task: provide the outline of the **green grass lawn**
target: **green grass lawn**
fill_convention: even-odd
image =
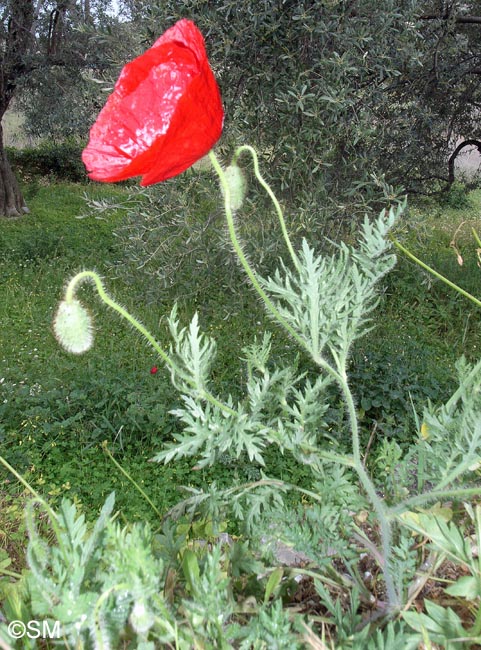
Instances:
[[[193,472],[191,461],[177,462],[167,467],[148,462],[170,436],[177,424],[168,412],[179,403],[163,368],[153,376],[149,370],[160,362],[154,353],[126,323],[100,303],[89,286],[80,290],[95,315],[95,343],[93,349],[83,356],[69,355],[62,350],[53,336],[52,319],[67,280],[81,269],[93,268],[103,275],[109,291],[162,339],[167,337],[161,318],[171,310],[173,295],[166,295],[164,304],[142,304],[142,278],[132,285],[112,278],[112,263],[122,253],[112,231],[122,215],[111,214],[108,220],[75,218],[86,212],[84,194],[87,190],[93,198],[124,197],[127,190],[112,186],[53,184],[38,188],[28,202],[32,213],[20,220],[4,221],[0,234],[0,318],[3,325],[1,334],[0,417],[0,452],[36,489],[57,501],[64,493],[81,503],[90,519],[95,517],[97,509],[112,490],[116,490],[118,508],[131,520],[155,517],[149,505],[102,451],[102,443],[105,439],[127,472],[145,489],[161,511],[165,511],[179,500],[179,485],[201,486],[214,480],[221,483],[232,479],[232,466]],[[234,350],[241,348],[245,333],[239,328],[219,355],[219,362],[214,370],[219,384],[225,383]],[[200,317],[209,332],[223,334],[227,324],[220,316],[216,322]],[[0,468],[3,489],[16,491],[20,486]],[[243,476],[253,471],[256,478],[260,473],[246,466]],[[185,319],[192,308],[187,307],[179,312]],[[249,323],[258,308],[249,311]]]
[[[168,341],[162,317],[170,311],[177,287],[165,292],[165,300],[146,306],[142,299],[146,280],[139,271],[131,285],[112,277],[112,263],[122,258],[122,249],[113,232],[123,215],[117,213],[107,219],[75,218],[86,212],[84,192],[98,199],[105,197],[123,198],[126,191],[123,187],[56,183],[36,186],[29,197],[30,214],[19,220],[3,220],[0,231],[0,362],[0,453],[39,491],[56,501],[65,493],[81,504],[88,518],[94,518],[106,495],[115,489],[118,507],[127,520],[157,519],[147,502],[101,450],[105,439],[116,458],[163,512],[179,500],[179,485],[204,486],[214,481],[225,485],[235,478],[257,478],[260,471],[249,463],[225,463],[207,470],[195,471],[190,460],[163,466],[148,462],[178,426],[169,411],[177,405],[177,398],[163,369],[153,376],[149,370],[160,363],[151,349],[123,322],[99,303],[90,287],[81,290],[95,317],[96,343],[90,352],[77,358],[62,351],[53,337],[51,322],[66,281],[79,270],[92,268],[104,275],[110,292],[163,340]],[[454,384],[454,361],[462,354],[475,359],[481,346],[478,308],[402,258],[387,281],[375,319],[375,328],[357,347],[352,358],[352,372],[366,437],[376,421],[379,433],[408,444],[413,434],[411,404],[442,399]],[[430,202],[413,206],[399,226],[397,235],[421,258],[477,296],[481,296],[481,273],[469,227],[478,227],[481,205],[481,190],[471,194],[469,205],[457,210]],[[242,345],[266,324],[257,301],[245,285],[235,295],[214,284],[206,295],[204,312],[202,302],[197,300],[202,325],[218,339],[219,356],[213,379],[219,389],[237,394],[244,371],[238,361]],[[273,452],[266,472],[297,482],[307,480],[301,469]],[[21,489],[13,477],[0,469],[0,492],[13,494]],[[461,223],[455,242],[464,259],[462,267],[450,242]],[[332,427],[341,426],[333,397]],[[184,304],[181,318],[194,309]]]

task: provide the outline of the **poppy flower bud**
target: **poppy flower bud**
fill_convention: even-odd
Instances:
[[[237,211],[241,207],[247,191],[247,184],[243,172],[237,165],[234,164],[227,167],[224,171],[224,175],[230,191],[230,206],[232,210]]]
[[[142,601],[137,601],[134,606],[130,615],[130,622],[134,630],[138,633],[143,634],[147,633],[154,623],[155,619],[152,613],[147,609]]]
[[[54,319],[53,327],[55,335],[58,341],[66,351],[75,354],[81,354],[90,349],[93,343],[93,329],[91,316],[85,307],[76,298],[69,301],[63,299],[60,303]]]

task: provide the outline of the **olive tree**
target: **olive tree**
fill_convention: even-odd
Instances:
[[[437,191],[453,181],[453,165],[460,139],[480,141],[481,137],[479,122],[481,57],[481,2],[422,0],[271,0],[239,3],[235,0],[153,0],[124,0],[123,5],[137,31],[142,32],[149,43],[177,18],[186,15],[196,21],[206,37],[210,57],[216,69],[226,107],[224,143],[249,141],[267,157],[286,199],[303,206],[324,206],[327,213],[349,218],[355,211],[363,213],[375,199],[401,191]]]
[[[59,134],[84,135],[88,124],[103,103],[98,91],[92,92],[88,77],[101,78],[114,63],[109,56],[114,40],[111,36],[119,22],[107,11],[113,6],[111,0],[0,0],[0,121],[15,97],[16,104],[26,111],[29,125],[35,124],[34,134],[53,137]],[[0,127],[0,216],[19,216],[29,211],[5,154],[2,133]]]

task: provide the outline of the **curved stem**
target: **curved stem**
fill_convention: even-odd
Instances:
[[[57,516],[55,513],[32,486],[2,457],[4,456],[0,456],[0,462],[9,472],[13,474],[16,478],[30,493],[45,509],[48,513],[51,518],[58,520]]]
[[[401,244],[399,241],[392,237],[391,239],[394,245],[400,250],[409,258],[417,264],[442,281],[450,287],[454,289],[462,295],[470,300],[479,307],[481,307],[481,301],[476,298],[466,291],[430,267],[415,256]]]
[[[476,230],[473,227],[472,229],[472,233],[475,239],[478,246],[481,247],[481,241],[478,235]]]
[[[171,370],[194,388],[197,388],[196,382],[189,376],[185,374],[164,350],[158,342],[145,326],[120,305],[111,298],[106,291],[98,274],[92,271],[84,271],[77,274],[68,284],[65,294],[65,300],[68,302],[74,299],[76,286],[86,280],[92,280],[101,300],[128,321],[148,341],[164,362]],[[198,392],[204,398],[212,404],[230,415],[237,415],[236,411],[220,401],[208,391],[204,389]]]
[[[55,512],[50,506],[28,482],[0,455],[0,462],[7,470],[13,474],[16,478],[30,493],[34,498],[44,509],[47,513],[50,519],[50,521],[65,560],[68,561],[68,553],[62,540],[62,536],[59,524],[59,518]]]
[[[383,501],[377,494],[373,484],[363,465],[360,452],[359,431],[355,407],[352,394],[347,383],[347,378],[345,373],[341,368],[335,369],[317,354],[313,360],[335,379],[343,391],[351,424],[353,451],[353,460],[352,464],[380,522],[382,545],[382,554],[384,562],[383,570],[390,607],[394,611],[400,608],[399,598],[390,569],[391,547],[391,526],[388,516],[388,511]],[[209,155],[213,166],[219,177],[224,193],[225,212],[231,241],[238,257],[252,284],[268,309],[274,317],[313,358],[313,352],[307,344],[282,316],[261,287],[259,281],[250,266],[243,252],[236,235],[231,206],[230,191],[221,166],[212,150]],[[245,146],[237,149],[234,160],[244,151],[249,151],[253,158],[256,175],[271,197],[275,205],[287,244],[292,256],[293,250],[289,239],[280,207],[272,192],[258,172],[258,162],[256,153],[251,147]],[[293,261],[298,269],[300,264],[294,254]]]
[[[146,493],[136,481],[132,477],[117,461],[113,456],[109,449],[108,450],[107,441],[102,442],[102,449],[113,463],[122,473],[134,486],[139,492],[146,501],[147,501],[159,518],[162,521],[162,515],[161,513]]]
[[[263,187],[270,198],[273,204],[277,214],[285,241],[293,262],[296,268],[299,269],[299,262],[289,237],[284,218],[282,209],[274,193],[271,188],[262,176],[260,172],[258,157],[256,150],[252,147],[248,145],[243,145],[238,147],[233,156],[232,163],[235,164],[237,160],[243,152],[247,152],[251,154],[253,161],[255,175],[259,183]]]
[[[68,303],[74,299],[76,287],[85,280],[92,280],[101,300],[128,321],[133,327],[139,331],[142,335],[152,346],[166,364],[187,382],[189,378],[184,375],[178,367],[167,354],[150,332],[146,329],[144,325],[134,317],[124,308],[113,300],[106,291],[98,274],[92,271],[82,271],[69,281],[65,294],[65,299]]]
[[[309,346],[299,334],[294,330],[280,313],[262,288],[258,279],[248,262],[243,252],[236,234],[231,206],[230,191],[229,187],[226,181],[224,172],[213,151],[209,151],[209,156],[213,166],[218,176],[224,192],[224,204],[229,234],[235,252],[251,283],[261,298],[268,310],[279,324],[295,339],[298,344],[312,356],[312,352]]]
[[[426,264],[414,255],[401,244],[396,238],[391,237],[392,241],[397,248],[403,252],[406,256],[440,280],[459,293],[473,302],[476,306],[481,307],[481,301],[476,298],[471,294],[460,287]],[[446,408],[450,411],[453,409],[471,381],[481,371],[481,361],[479,361],[470,372],[461,386],[456,390],[446,404]],[[477,234],[473,228],[473,233],[477,242],[481,243]]]
[[[16,478],[30,493],[34,498],[45,510],[48,514],[52,523],[52,524],[58,539],[60,536],[60,530],[56,524],[59,520],[57,515],[53,509],[49,505],[29,483],[0,455],[0,462],[7,470],[13,474]]]

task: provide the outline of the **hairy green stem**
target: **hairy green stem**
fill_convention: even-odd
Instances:
[[[273,303],[263,289],[256,275],[249,264],[243,252],[236,233],[231,205],[230,190],[223,170],[213,151],[210,151],[209,156],[213,166],[219,178],[224,194],[224,204],[227,224],[230,237],[234,250],[250,281],[254,288],[261,298],[268,310],[274,318],[296,341],[305,350],[312,356],[312,352],[309,346],[304,340],[289,324],[279,312]]]
[[[479,456],[473,457],[472,454],[469,460],[465,460],[460,463],[435,486],[434,489],[436,491],[440,491],[448,485],[454,483],[454,481],[468,470],[471,465],[479,459]]]
[[[462,295],[467,298],[477,306],[481,308],[481,301],[468,292],[463,289],[426,264],[407,249],[395,238],[390,237],[395,246],[404,253],[407,257],[426,270],[434,276]],[[458,388],[445,405],[448,411],[452,411],[469,384],[481,371],[481,359],[473,368],[468,375],[462,386]],[[481,247],[481,242],[474,228],[473,234]]]
[[[360,452],[359,429],[354,401],[344,372],[344,377],[341,376],[340,386],[343,393],[346,404],[351,427],[354,468],[365,491],[376,513],[380,528],[383,563],[381,567],[384,577],[388,601],[390,608],[393,612],[400,608],[400,597],[396,590],[391,570],[392,536],[388,509],[385,505],[383,499],[377,495],[375,488],[364,466]]]
[[[352,459],[349,465],[353,467],[376,513],[380,526],[383,563],[382,569],[384,576],[389,604],[392,611],[397,611],[400,606],[400,597],[395,588],[393,577],[391,573],[391,548],[392,542],[391,525],[389,517],[389,510],[385,505],[383,499],[379,497],[369,476],[365,469],[360,450],[359,428],[353,396],[349,387],[346,373],[340,369],[336,370],[322,359],[317,364],[333,377],[341,388],[345,400],[352,433]]]
[[[307,351],[317,364],[332,376],[340,386],[344,394],[351,424],[353,451],[353,466],[366,493],[377,515],[381,529],[382,553],[384,564],[382,568],[384,575],[390,608],[394,611],[400,608],[400,600],[395,588],[393,577],[390,571],[391,547],[391,524],[388,517],[388,512],[383,501],[377,494],[373,484],[364,467],[360,453],[359,434],[357,418],[353,397],[348,385],[346,375],[340,368],[336,370],[319,355],[314,353],[303,339],[285,320],[262,288],[257,277],[248,262],[239,243],[235,230],[231,206],[230,191],[223,170],[212,150],[209,154],[213,166],[219,177],[223,190],[226,216],[229,233],[234,250],[251,282],[267,308],[279,324]],[[234,160],[243,151],[249,151],[253,157],[255,170],[258,170],[258,162],[256,153],[252,148],[247,146],[238,148]],[[290,250],[292,249],[280,208],[278,214]],[[299,263],[295,256],[293,260],[299,270]],[[274,196],[274,205],[279,205]],[[269,187],[269,194],[272,198],[273,194]],[[266,185],[262,178],[261,184]]]
[[[414,506],[424,504],[430,501],[441,501],[445,499],[465,498],[473,496],[481,495],[481,487],[475,488],[460,488],[448,490],[435,490],[422,494],[415,495],[404,500],[395,505],[390,507],[388,511],[389,517],[397,516],[398,515]]]
[[[4,575],[16,579],[14,580],[19,580],[22,578],[22,574],[16,572],[10,571],[4,568],[0,568],[0,575]]]
[[[252,146],[246,145],[242,145],[236,149],[232,161],[234,165],[242,153],[247,151],[251,155],[253,162],[255,175],[259,183],[265,190],[272,202],[276,211],[284,238],[292,260],[296,268],[299,269],[299,262],[296,254],[293,248],[287,229],[282,209],[277,198],[271,188],[262,176],[260,172],[258,157],[256,150]]]
[[[477,233],[477,232],[473,227],[472,229],[472,233],[475,239],[478,246],[481,247],[481,240]]]
[[[101,300],[119,314],[133,326],[151,345],[167,366],[184,381],[189,384],[194,388],[197,388],[196,382],[189,376],[185,374],[164,350],[155,338],[143,324],[134,317],[124,308],[112,299],[106,291],[99,275],[92,271],[84,271],[77,274],[68,284],[65,294],[65,299],[68,303],[74,299],[77,286],[86,280],[92,281]],[[204,389],[198,392],[205,399],[213,405],[230,415],[237,415],[235,410],[220,401],[213,395]]]
[[[0,457],[0,462],[7,470],[13,474],[16,478],[28,491],[43,508],[48,515],[57,540],[65,561],[68,562],[68,558],[69,556],[68,551],[62,541],[62,535],[59,525],[59,518],[55,512],[50,506],[23,477],[23,476],[16,471],[1,455]]]
[[[189,379],[172,360],[149,331],[145,327],[143,324],[134,317],[124,308],[116,302],[109,296],[104,287],[100,277],[96,272],[90,271],[84,271],[79,273],[70,280],[65,293],[65,300],[70,303],[74,298],[76,289],[84,280],[89,280],[93,282],[101,300],[119,314],[141,333],[143,337],[147,340],[166,364],[185,381],[189,381]]]
[[[42,504],[49,514],[53,519],[58,519],[54,511],[50,509],[48,505],[30,484],[24,479],[22,475],[17,472],[1,455],[0,457],[0,462],[7,470],[13,474],[16,478],[38,502]]]

